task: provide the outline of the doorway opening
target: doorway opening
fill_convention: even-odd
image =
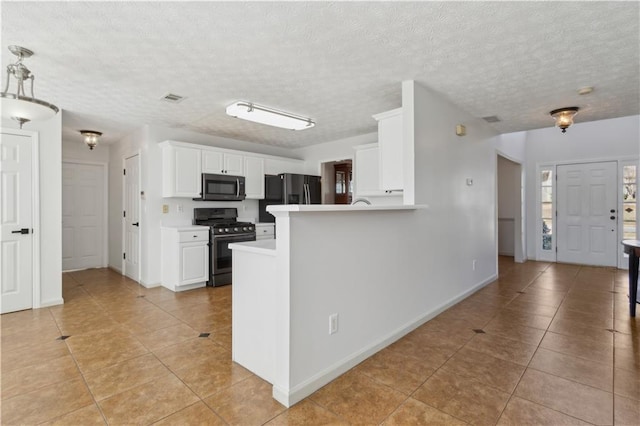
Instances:
[[[340,160],[323,162],[321,165],[322,191],[322,204],[351,204],[353,197],[353,190],[352,159],[344,159]]]
[[[522,165],[498,153],[497,158],[497,229],[498,255],[512,257],[515,262],[520,263],[525,261],[523,218],[523,186]]]

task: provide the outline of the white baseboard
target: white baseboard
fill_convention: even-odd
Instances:
[[[64,299],[62,298],[58,298],[56,299],[52,299],[44,301],[41,302],[39,308],[43,308],[60,305],[64,304]]]
[[[290,407],[338,377],[387,346],[396,341],[444,311],[487,285],[497,279],[497,275],[493,274],[475,285],[466,291],[446,301],[430,311],[403,325],[389,334],[356,352],[346,357],[323,370],[289,390],[273,385],[271,396],[286,407]]]

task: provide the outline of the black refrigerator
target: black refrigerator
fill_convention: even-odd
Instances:
[[[270,175],[265,176],[265,199],[259,201],[259,222],[275,222],[275,217],[266,211],[266,207],[270,205],[295,204],[321,204],[321,180],[320,176],[307,175],[284,173],[286,174]]]

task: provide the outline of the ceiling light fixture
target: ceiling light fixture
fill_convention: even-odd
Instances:
[[[226,113],[231,116],[259,123],[287,129],[294,130],[302,130],[314,127],[315,122],[308,118],[286,112],[244,101],[239,101],[229,105],[226,109]]]
[[[550,114],[556,121],[556,126],[562,129],[562,133],[566,133],[566,129],[573,124],[573,118],[577,113],[579,111],[579,107],[566,107],[551,111]]]
[[[56,106],[45,101],[35,98],[33,88],[34,80],[34,76],[28,68],[22,63],[23,59],[31,57],[34,51],[18,46],[13,45],[8,47],[11,52],[19,58],[16,62],[7,66],[7,80],[4,89],[0,94],[2,102],[2,116],[19,122],[21,128],[24,123],[31,121],[43,120],[54,116],[59,110]],[[9,93],[9,87],[12,74],[17,81],[15,93]],[[31,80],[31,96],[25,95],[24,80]]]
[[[84,136],[84,142],[88,145],[90,150],[93,150],[96,145],[98,144],[98,140],[102,133],[97,131],[89,130],[80,130],[80,134]]]

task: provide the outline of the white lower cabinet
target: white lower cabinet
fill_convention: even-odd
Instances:
[[[173,291],[181,291],[205,286],[209,276],[209,251],[208,247],[209,235],[209,228],[204,226],[188,226],[184,227],[161,227],[162,268],[161,273],[161,282],[163,286]]]
[[[275,223],[255,223],[256,236],[256,240],[260,240],[273,239],[275,238]]]

